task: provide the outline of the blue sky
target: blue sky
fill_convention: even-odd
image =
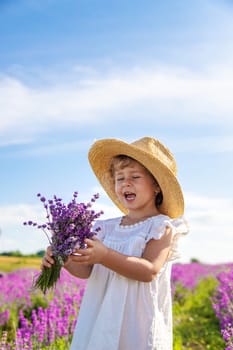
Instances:
[[[182,261],[188,261],[193,257],[209,263],[232,261],[233,231],[233,98],[233,7],[231,1],[216,0],[176,1],[126,1],[30,0],[7,0],[0,3],[0,189],[0,251],[19,250],[25,253],[35,252],[48,246],[47,239],[41,231],[23,226],[22,222],[29,219],[44,222],[44,211],[35,194],[39,192],[50,198],[55,193],[68,202],[75,190],[79,191],[80,200],[88,201],[93,193],[100,192],[100,198],[95,206],[104,209],[105,217],[120,215],[101,189],[88,164],[87,155],[89,147],[98,138],[118,138],[130,142],[144,136],[151,136],[159,139],[167,145],[175,155],[178,165],[178,178],[183,188],[186,205],[185,216],[189,222],[190,232],[181,243]]]

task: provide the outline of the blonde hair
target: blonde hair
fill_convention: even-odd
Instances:
[[[118,169],[123,169],[128,166],[133,162],[137,162],[136,160],[128,156],[124,155],[118,155],[114,157],[113,157],[110,164],[110,173],[113,179],[114,179],[115,171]]]

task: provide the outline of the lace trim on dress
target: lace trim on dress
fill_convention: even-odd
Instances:
[[[125,225],[121,224],[122,218],[121,219],[119,226],[119,227],[125,229],[123,228],[129,229],[127,228],[132,228],[137,227],[143,224],[148,221],[150,221],[155,217],[149,217],[147,218],[142,220],[136,223],[132,224]]]

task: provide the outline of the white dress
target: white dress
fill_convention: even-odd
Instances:
[[[94,227],[100,227],[97,237],[107,246],[126,255],[141,257],[147,242],[152,239],[159,240],[162,236],[167,226],[172,227],[173,239],[170,255],[156,278],[150,282],[141,282],[127,278],[99,264],[94,265],[92,272],[89,278],[82,302],[70,350],[172,350],[172,306],[170,282],[172,261],[178,257],[177,242],[180,235],[188,232],[184,218],[172,219],[164,215],[158,215],[133,225],[121,226],[121,217],[96,222]]]

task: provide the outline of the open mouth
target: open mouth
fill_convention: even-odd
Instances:
[[[125,192],[124,195],[125,199],[129,201],[134,200],[136,198],[136,194],[131,192]]]

